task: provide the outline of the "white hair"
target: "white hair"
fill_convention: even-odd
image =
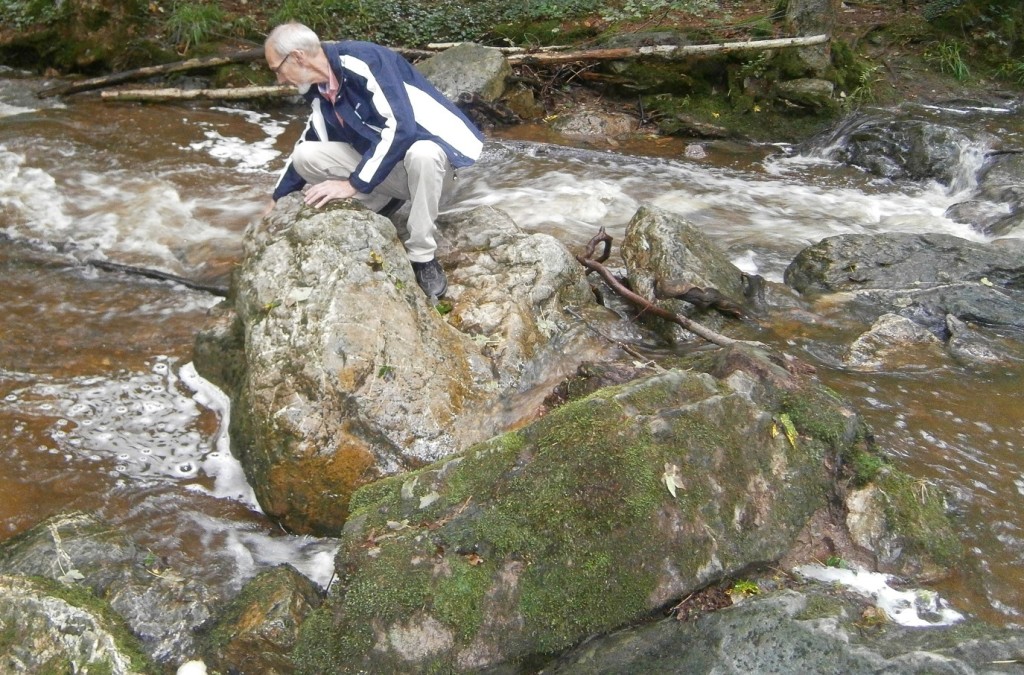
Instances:
[[[321,45],[319,37],[313,30],[303,24],[295,22],[290,22],[275,27],[269,34],[265,42],[265,47],[271,50],[279,57],[284,57],[294,51],[300,51],[306,54],[312,54],[319,50]]]

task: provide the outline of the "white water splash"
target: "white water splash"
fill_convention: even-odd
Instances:
[[[816,565],[805,565],[793,569],[796,573],[804,577],[828,583],[838,583],[870,599],[894,622],[900,625],[912,627],[927,627],[948,626],[963,620],[964,616],[954,610],[933,591],[921,590],[900,591],[889,586],[892,576],[885,574]]]

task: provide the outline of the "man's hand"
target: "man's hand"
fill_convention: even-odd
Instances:
[[[305,192],[304,199],[306,204],[319,208],[331,201],[350,198],[357,194],[357,190],[352,186],[348,180],[329,180],[313,185]]]

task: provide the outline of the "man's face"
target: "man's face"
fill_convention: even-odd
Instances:
[[[305,59],[302,53],[298,51],[291,51],[283,57],[279,57],[273,49],[265,49],[265,58],[270,69],[275,75],[278,83],[291,85],[296,87],[300,94],[305,94],[314,83],[312,79],[313,75],[305,65]]]

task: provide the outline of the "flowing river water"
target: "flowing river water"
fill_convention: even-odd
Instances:
[[[257,218],[303,120],[303,109],[120,104],[84,99],[61,103],[32,95],[43,83],[0,70],[0,541],[70,508],[90,511],[119,526],[181,573],[234,589],[263,569],[287,561],[321,585],[330,582],[335,541],[287,534],[261,514],[229,449],[225,396],[195,375],[190,363],[194,335],[219,297],[170,283],[102,271],[81,261],[109,260],[223,285],[240,254],[244,229]],[[488,204],[507,211],[524,230],[550,232],[571,247],[580,247],[603,225],[618,242],[639,204],[651,203],[685,216],[725,249],[739,267],[777,281],[796,251],[828,235],[861,232],[943,232],[975,240],[986,238],[942,216],[959,192],[971,185],[985,147],[965,149],[961,178],[952,188],[878,180],[825,159],[780,147],[714,143],[688,153],[679,141],[654,138],[612,149],[570,148],[528,138],[530,130],[523,127],[490,137],[482,162],[461,174],[453,209]],[[1024,391],[1020,366],[978,370],[916,354],[886,372],[861,373],[843,369],[821,345],[841,347],[866,328],[838,310],[822,321],[774,326],[773,339],[782,348],[815,364],[823,381],[849,398],[865,416],[884,450],[910,475],[951,491],[969,558],[963,570],[938,589],[960,610],[1000,624],[1024,624]],[[920,115],[940,115],[988,130],[1024,148],[1024,115],[1010,108],[921,108]]]

